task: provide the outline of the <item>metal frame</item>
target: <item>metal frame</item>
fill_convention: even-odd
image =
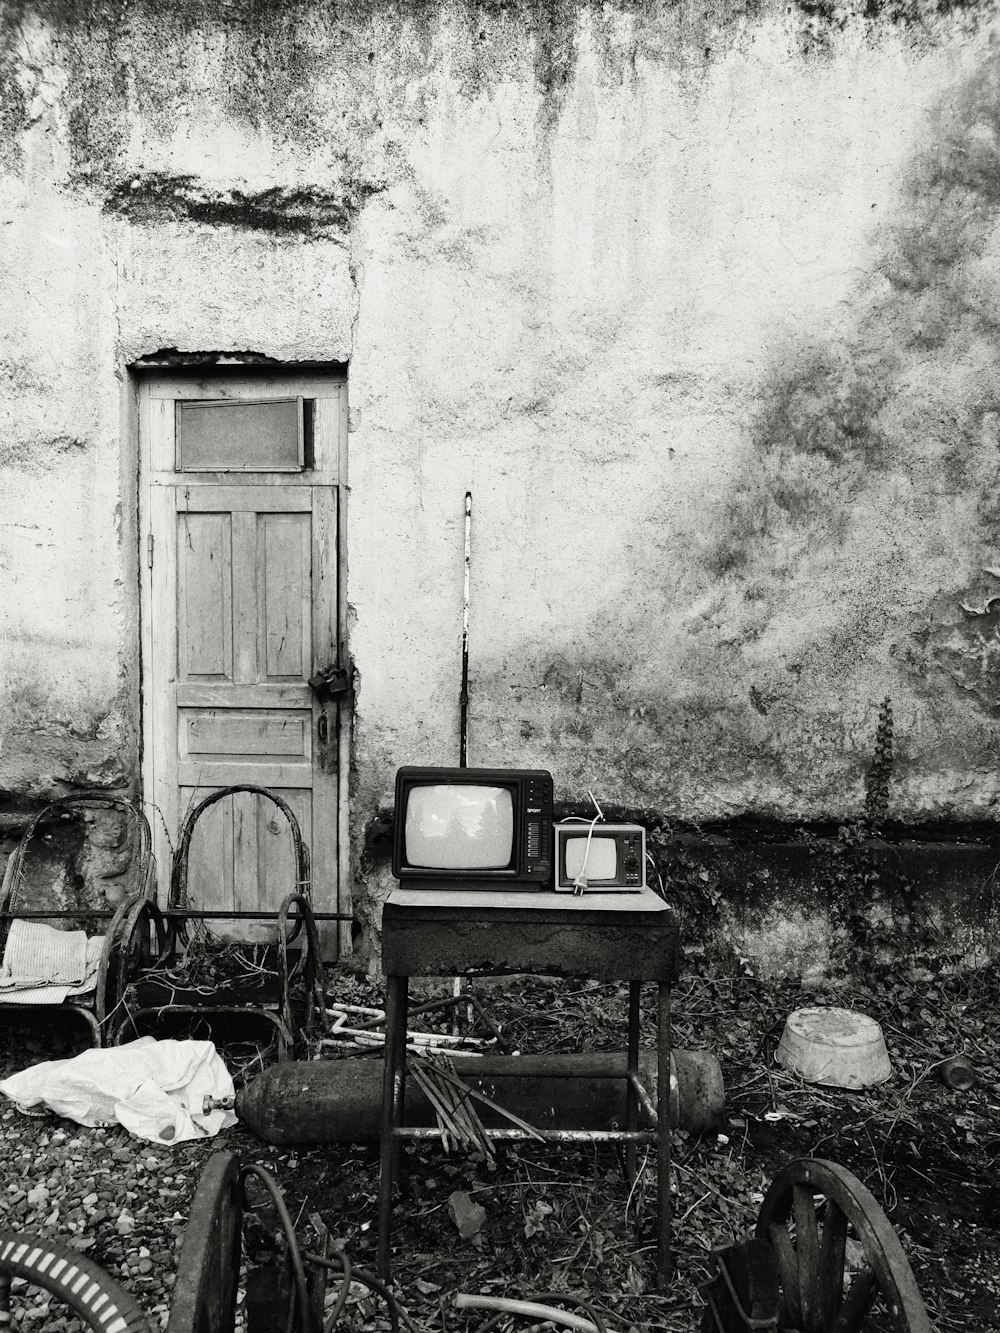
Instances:
[[[122,947],[119,951],[118,995],[122,998],[123,1014],[112,1036],[117,1045],[128,1032],[138,1035],[141,1019],[159,1020],[165,1015],[253,1015],[275,1029],[278,1059],[285,1059],[304,1036],[311,1036],[319,1024],[325,1029],[325,983],[316,919],[311,909],[309,855],[293,811],[278,794],[251,784],[236,784],[211,793],[187,813],[172,864],[169,907],[162,911],[153,902],[134,903],[121,928]],[[199,818],[218,801],[244,791],[271,801],[285,815],[293,842],[295,883],[275,912],[188,909],[187,901],[188,867],[192,836]],[[274,920],[277,951],[274,995],[265,999],[249,992],[245,998],[227,991],[238,992],[240,986],[219,987],[227,997],[221,1001],[210,995],[196,1001],[183,997],[158,1004],[127,1005],[129,989],[145,981],[150,982],[172,967],[191,920]],[[133,941],[138,945],[154,931],[158,947],[156,960],[139,972],[133,970]],[[290,986],[300,969],[304,969],[306,1008],[302,1024],[297,1024],[292,1013]],[[304,928],[306,940],[304,958],[291,965],[287,950]],[[343,919],[343,914],[323,913],[323,919]]]
[[[658,1148],[657,1229],[657,1273],[661,1290],[670,1285],[672,1208],[670,1184],[672,1133],[670,1120],[671,982],[675,964],[664,958],[661,975],[657,977],[657,1094],[655,1108],[642,1087],[639,1068],[641,986],[650,974],[641,975],[642,964],[628,965],[625,948],[619,951],[620,962],[609,961],[617,952],[613,947],[594,963],[594,971],[629,981],[627,1068],[624,1075],[626,1083],[626,1120],[625,1129],[597,1130],[558,1129],[528,1132],[514,1128],[488,1131],[494,1140],[509,1142],[540,1138],[547,1141],[574,1143],[624,1143],[627,1171],[634,1179],[638,1144],[648,1144]],[[381,1163],[378,1208],[377,1274],[385,1282],[390,1281],[390,1250],[393,1198],[404,1141],[439,1138],[437,1129],[404,1125],[404,1104],[407,1069],[405,1036],[407,1023],[410,976],[442,975],[442,969],[421,957],[419,941],[412,964],[406,961],[408,942],[415,938],[409,921],[394,922],[390,898],[383,915],[384,958],[388,954],[386,985],[386,1031],[381,1136]],[[547,971],[551,965],[533,967],[520,957],[515,960],[499,945],[493,968],[484,957],[481,939],[474,958],[476,972]],[[583,950],[592,947],[587,938],[588,925],[575,923],[571,914],[561,919],[559,930],[565,938],[578,936]],[[629,895],[628,906],[621,911],[631,929],[636,908],[634,895]],[[503,905],[492,908],[501,931],[506,914]],[[648,1129],[639,1129],[640,1106],[651,1123]],[[610,911],[604,930],[615,932],[615,912]],[[577,954],[565,974],[579,975]],[[457,974],[468,973],[474,965],[470,954],[468,967],[452,967]],[[567,899],[561,895],[553,913],[566,906]],[[429,929],[435,924],[433,907],[427,913]]]
[[[8,1016],[19,1013],[59,1011],[77,1016],[87,1025],[94,1045],[101,1048],[108,1040],[121,992],[113,987],[116,979],[113,963],[119,937],[128,916],[150,900],[155,887],[152,860],[152,835],[144,811],[127,798],[104,792],[84,792],[61,798],[46,805],[32,817],[7,863],[0,892],[0,955],[5,946],[10,924],[15,920],[108,920],[93,990],[68,998],[57,1004],[44,1002],[20,1003],[5,1001],[0,992],[0,1007]],[[116,811],[135,821],[139,844],[137,854],[139,892],[130,895],[114,909],[40,909],[24,910],[16,906],[21,872],[32,838],[47,818],[93,809]]]

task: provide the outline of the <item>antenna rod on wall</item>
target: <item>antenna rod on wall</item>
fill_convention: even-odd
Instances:
[[[469,699],[468,686],[470,598],[471,540],[471,523],[472,501],[471,492],[465,492],[465,536],[462,659],[462,673],[460,697],[460,767],[467,768],[468,716],[468,703]]]

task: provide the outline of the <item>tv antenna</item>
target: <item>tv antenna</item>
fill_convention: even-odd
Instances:
[[[462,654],[460,700],[459,767],[467,768],[468,718],[468,705],[469,697],[468,686],[470,595],[472,491],[466,491],[464,505],[465,519]],[[463,988],[461,976],[452,978],[452,995],[457,1000],[462,994]],[[452,1018],[452,1033],[457,1036],[459,1031],[458,1007],[456,1006]],[[467,1021],[471,1023],[471,1005],[467,1009]]]
[[[469,653],[470,587],[471,553],[471,525],[472,503],[471,490],[465,493],[465,528],[462,657],[460,700],[460,745],[459,766],[463,768],[467,767],[468,721],[468,704],[469,700],[468,681]]]

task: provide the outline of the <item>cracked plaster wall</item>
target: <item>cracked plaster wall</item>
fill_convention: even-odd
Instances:
[[[398,3],[7,3],[0,3],[0,553],[5,609],[0,790],[23,797],[69,784],[127,785],[137,779],[138,646],[136,484],[125,367],[159,348],[252,350],[279,360],[350,361],[349,601],[357,693],[354,813],[358,842],[402,762],[452,761],[457,754],[463,492],[474,493],[470,762],[546,765],[563,796],[597,795],[698,820],[748,812],[789,819],[840,817],[858,810],[879,700],[893,697],[898,760],[891,796],[895,817],[993,818],[997,803],[1000,396],[1000,191],[1000,67],[993,6],[670,6],[649,0]]]

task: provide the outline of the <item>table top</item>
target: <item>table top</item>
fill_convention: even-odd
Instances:
[[[581,896],[545,891],[478,891],[425,887],[394,889],[382,907],[382,963],[388,976],[458,975],[469,972],[502,973],[528,972],[611,980],[647,980],[671,983],[679,969],[679,930],[673,910],[651,890],[625,893],[589,893]]]
[[[441,889],[429,885],[416,889],[394,888],[385,901],[383,910],[450,914],[527,912],[533,916],[564,916],[571,921],[596,914],[605,920],[613,916],[671,912],[669,905],[650,888],[624,893],[557,893],[551,889],[449,889]]]
[[[499,891],[439,888],[428,885],[417,888],[394,887],[383,905],[383,916],[432,916],[444,919],[452,917],[483,919],[512,915],[532,920],[555,920],[582,923],[589,918],[602,923],[632,918],[662,917],[663,925],[672,914],[671,908],[650,888],[627,892],[590,892],[580,895],[547,890]]]

